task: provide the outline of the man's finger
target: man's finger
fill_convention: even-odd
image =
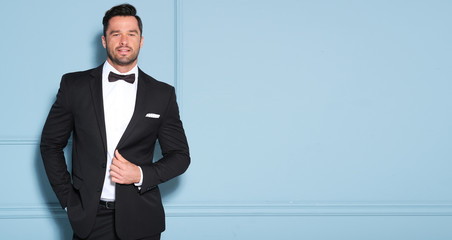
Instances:
[[[119,168],[119,169],[122,167],[120,167],[122,163],[118,158],[114,157],[112,160],[112,162],[111,166],[115,166]]]
[[[110,170],[114,172],[119,172],[120,168],[120,167],[114,164],[113,163],[110,167]]]
[[[116,158],[120,161],[125,161],[126,159],[120,154],[118,150],[115,150],[115,158]]]
[[[112,177],[111,180],[115,183],[120,183],[120,180],[118,178],[114,177]]]
[[[119,173],[114,171],[110,171],[111,180],[116,183],[120,183],[120,180],[122,177]]]

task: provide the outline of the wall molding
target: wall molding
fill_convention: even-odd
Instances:
[[[332,202],[324,202],[320,203],[199,203],[177,204],[165,204],[166,217],[293,217],[326,216],[428,216],[452,216],[452,202],[435,202],[413,203],[387,202],[374,202],[370,203],[364,202],[359,203],[347,202],[336,203]],[[25,219],[48,218],[66,218],[66,214],[56,202],[55,204],[0,206],[0,219]]]
[[[5,145],[38,145],[40,144],[40,140],[35,138],[36,139],[31,138],[27,139],[10,139],[4,138],[6,139],[0,139],[0,146]]]
[[[36,139],[31,138],[25,139],[8,139],[4,138],[6,139],[0,139],[0,146],[14,146],[14,145],[18,146],[22,145],[35,146],[39,146],[40,144],[40,139],[34,138]],[[72,144],[72,138],[70,138],[67,144],[68,146]]]
[[[182,47],[182,0],[174,0],[174,40],[174,87],[175,87],[178,104],[180,115],[183,116],[183,94],[182,63],[181,53]]]

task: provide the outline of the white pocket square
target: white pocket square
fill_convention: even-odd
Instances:
[[[147,113],[145,117],[150,118],[158,118],[161,116],[159,114],[151,113]]]

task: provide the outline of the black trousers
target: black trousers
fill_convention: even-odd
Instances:
[[[92,231],[88,237],[83,239],[78,237],[74,232],[73,240],[120,240],[116,233],[115,228],[115,222],[114,209],[108,209],[103,206],[99,206],[94,226]],[[136,240],[160,240],[160,234],[157,235],[139,239]]]

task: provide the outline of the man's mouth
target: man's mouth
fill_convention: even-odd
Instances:
[[[124,55],[128,54],[131,50],[127,48],[121,48],[117,49],[118,53],[122,55]]]

